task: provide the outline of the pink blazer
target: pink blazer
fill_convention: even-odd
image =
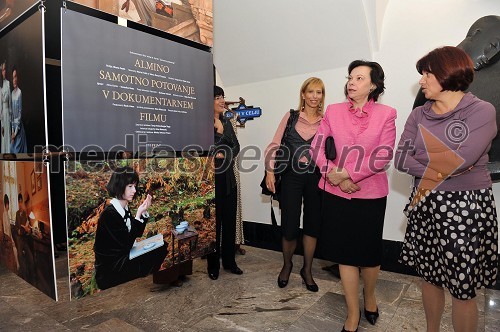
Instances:
[[[380,198],[388,195],[388,180],[385,170],[392,158],[395,141],[396,129],[395,125],[396,113],[395,109],[385,105],[376,103],[372,99],[363,107],[363,113],[353,109],[352,103],[349,101],[328,106],[311,146],[312,158],[320,169],[322,177],[319,183],[319,187],[334,195],[349,199],[353,198],[368,199]],[[333,186],[325,181],[325,177],[333,167],[341,167],[347,170],[351,178],[361,189],[353,194],[343,193],[338,186]],[[334,138],[337,156],[335,160],[327,162],[324,148],[325,140],[329,135]]]

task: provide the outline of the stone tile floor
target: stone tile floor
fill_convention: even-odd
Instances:
[[[311,293],[302,285],[299,271],[302,264],[302,256],[294,256],[294,267],[288,286],[283,289],[277,288],[276,279],[281,267],[281,253],[245,246],[248,254],[237,257],[238,265],[246,272],[241,276],[233,275],[222,270],[217,281],[209,280],[206,271],[206,261],[199,259],[194,260],[193,273],[181,287],[153,284],[151,275],[79,300],[70,301],[67,283],[67,263],[64,255],[57,259],[59,302],[54,301],[2,267],[0,267],[0,331],[74,331],[78,330],[105,331],[246,331],[341,331],[346,311],[340,280],[321,268],[331,263],[315,259],[313,273],[320,289],[319,293]],[[359,331],[425,331],[425,321],[418,278],[389,272],[381,272],[376,292],[381,315],[375,327],[362,318]],[[479,331],[500,331],[500,290],[481,290],[478,297],[480,314]],[[445,312],[442,323],[442,331],[453,331],[451,324],[451,298],[447,295]]]

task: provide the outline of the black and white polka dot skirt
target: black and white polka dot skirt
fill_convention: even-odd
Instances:
[[[400,258],[400,262],[416,268],[419,275],[426,281],[435,285],[447,288],[453,297],[464,300],[471,299],[476,296],[475,289],[494,286],[496,279],[498,263],[498,229],[495,202],[491,188],[466,191],[433,191],[419,192],[414,188],[408,204],[405,208],[404,212],[408,219],[404,242]]]

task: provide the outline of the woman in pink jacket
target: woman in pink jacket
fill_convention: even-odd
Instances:
[[[394,108],[376,103],[379,97],[384,91],[384,71],[378,63],[360,60],[355,60],[348,67],[348,80],[345,86],[346,102],[329,105],[311,147],[313,158],[320,169],[322,176],[319,185],[324,191],[322,226],[319,246],[322,257],[340,264],[340,271],[348,312],[343,331],[356,331],[359,324],[361,314],[358,300],[359,268],[364,284],[364,314],[369,323],[375,324],[379,314],[375,296],[375,287],[382,259],[382,236],[388,190],[388,182],[385,168],[392,159],[396,130],[395,126],[396,112]],[[334,138],[336,153],[336,158],[332,161],[328,161],[325,154],[325,140],[330,136]]]

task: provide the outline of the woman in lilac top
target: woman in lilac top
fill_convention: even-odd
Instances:
[[[473,64],[469,56],[461,49],[447,46],[433,50],[417,62],[417,70],[422,76],[419,83],[425,96],[429,101],[413,110],[407,120],[396,153],[395,164],[398,169],[414,176],[414,187],[405,211],[408,222],[400,261],[415,268],[424,281],[422,285],[422,295],[428,331],[438,331],[445,302],[444,287],[452,294],[452,318],[455,331],[476,331],[478,321],[475,289],[491,286],[495,283],[497,271],[497,247],[498,235],[496,211],[490,175],[486,166],[491,143],[497,132],[495,108],[489,103],[481,100],[470,93],[465,93],[474,76]]]
[[[321,235],[319,246],[322,257],[338,263],[348,310],[348,314],[343,330],[353,331],[357,329],[360,318],[358,295],[359,269],[364,283],[364,313],[367,320],[374,326],[379,315],[375,294],[375,287],[382,259],[382,235],[388,191],[388,182],[385,168],[392,158],[396,130],[395,126],[396,112],[394,108],[377,103],[378,98],[384,91],[384,72],[380,65],[375,62],[356,60],[348,66],[349,77],[345,87],[346,102],[329,105],[311,147],[312,156],[323,175],[318,186],[325,191]],[[324,147],[327,136],[334,137],[337,157],[334,161],[327,161]]]

